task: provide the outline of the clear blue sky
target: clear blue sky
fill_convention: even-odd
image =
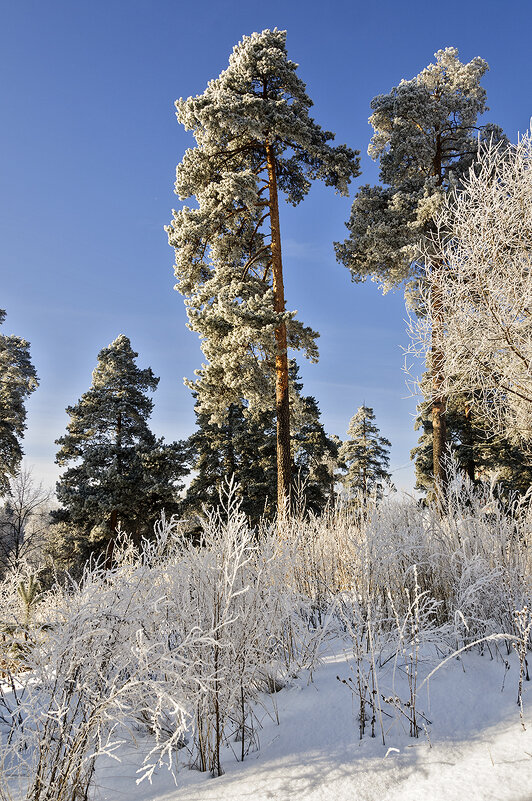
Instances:
[[[297,0],[270,1],[92,0],[89,4],[68,0],[2,0],[0,43],[2,124],[0,128],[0,305],[9,313],[2,331],[27,337],[42,384],[29,402],[26,460],[45,483],[52,484],[57,476],[54,440],[64,432],[68,419],[64,409],[89,388],[98,351],[122,333],[130,337],[141,367],[150,366],[161,379],[155,398],[154,431],[170,440],[187,436],[194,428],[193,400],[181,380],[202,363],[197,337],[186,329],[183,300],[173,288],[173,256],[163,229],[178,201],[173,192],[174,169],[192,140],[174,120],[174,99],[202,92],[207,81],[225,69],[232,46],[245,34],[273,27],[288,29],[287,47],[315,103],[314,116],[323,127],[337,133],[337,140],[361,150],[363,174],[352,187],[377,180],[377,169],[365,153],[372,132],[368,122],[370,99],[426,67],[439,47],[458,46],[463,61],[482,55],[492,68],[484,80],[491,111],[484,117],[501,125],[511,139],[528,128],[532,109],[532,71],[530,67],[532,1],[516,0],[506,7],[493,0],[434,3],[415,0],[370,2]],[[301,320],[321,332],[319,366],[302,364],[305,392],[318,398],[327,431],[344,436],[351,415],[364,402],[374,408],[381,432],[392,441],[392,466],[397,486],[412,487],[413,469],[405,466],[418,435],[412,430],[415,400],[407,397],[400,344],[407,344],[402,293],[382,297],[375,284],[352,284],[346,269],[336,263],[331,242],[344,238],[350,203],[317,184],[299,208],[281,208],[288,309],[298,309]]]

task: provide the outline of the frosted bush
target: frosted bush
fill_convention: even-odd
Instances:
[[[168,648],[168,622],[157,581],[152,581],[152,566],[146,562],[137,565],[121,564],[110,572],[94,564],[87,567],[79,583],[70,582],[66,588],[57,587],[42,602],[40,621],[25,627],[4,627],[5,648],[16,656],[8,667],[1,693],[2,776],[4,797],[9,797],[9,786],[27,794],[27,799],[58,801],[84,796],[90,784],[97,755],[112,756],[121,741],[120,728],[127,721],[141,713],[147,715],[154,732],[160,730],[159,713],[164,707],[166,719],[172,719],[173,730],[169,741],[156,743],[152,753],[161,759],[185,732],[188,716],[185,683],[188,668],[187,653],[193,642],[209,635],[185,624],[184,618],[172,623],[172,649]],[[168,677],[174,679],[171,693],[167,689]],[[155,702],[153,706],[145,701],[151,697]]]
[[[444,508],[423,507],[413,499],[390,497],[357,510],[342,508],[319,517],[301,516],[256,531],[249,529],[230,484],[221,509],[206,513],[202,535],[192,543],[176,519],[160,520],[153,538],[136,548],[124,537],[115,544],[113,569],[89,563],[80,582],[70,580],[43,593],[31,572],[15,575],[0,585],[2,645],[0,699],[0,800],[9,799],[11,790],[33,801],[64,801],[87,796],[98,756],[117,757],[121,741],[146,737],[138,779],[148,778],[163,764],[175,772],[178,758],[216,776],[223,772],[222,747],[229,744],[239,760],[258,745],[258,710],[271,702],[276,716],[275,693],[303,669],[313,673],[329,635],[344,637],[356,667],[351,684],[360,702],[361,733],[367,720],[373,733],[391,713],[417,733],[426,722],[417,708],[417,666],[430,648],[441,656],[501,631],[518,643],[521,673],[524,677],[531,630],[514,611],[532,608],[528,547],[531,524],[529,499],[504,507],[489,487],[479,491],[457,480]],[[386,693],[378,682],[394,665],[407,680],[398,687],[388,677]]]

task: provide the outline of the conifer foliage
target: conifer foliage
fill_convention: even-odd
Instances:
[[[25,401],[38,385],[38,381],[35,367],[31,364],[29,345],[27,341],[17,336],[0,334],[0,496],[9,493],[10,479],[15,476],[23,455],[21,442],[26,426],[26,414]],[[6,314],[4,310],[0,309],[0,325],[4,322]]]
[[[283,509],[290,492],[290,426],[287,348],[303,349],[310,359],[317,359],[316,333],[295,319],[295,313],[285,309],[278,199],[280,190],[294,206],[308,193],[312,179],[319,179],[346,195],[349,180],[358,173],[358,157],[350,148],[328,144],[334,135],[324,130],[308,115],[312,103],[285,50],[286,32],[275,29],[245,37],[233,50],[228,68],[208,84],[204,94],[176,102],[178,121],[193,132],[198,146],[187,151],[177,169],[176,192],[183,201],[194,196],[199,207],[173,211],[173,223],[167,228],[170,244],[175,247],[177,288],[185,297],[190,328],[199,333],[207,363],[197,372],[198,378],[191,386],[197,392],[199,411],[209,413],[212,422],[222,422],[230,405],[246,400],[252,410],[271,410],[276,404],[277,440],[278,505]]]
[[[509,436],[492,430],[489,419],[483,416],[468,392],[448,396],[446,413],[448,438],[452,458],[458,469],[467,475],[471,482],[477,484],[481,481],[496,481],[499,495],[507,500],[517,494],[524,495],[532,485],[532,467],[529,454],[519,443],[513,442]],[[429,404],[425,402],[419,405],[415,426],[416,430],[421,430],[418,444],[411,452],[411,458],[415,460],[416,488],[431,495],[433,482],[432,473],[433,458],[432,453],[433,442],[432,417]]]
[[[276,492],[276,456],[275,421],[273,412],[262,412],[246,416],[244,404],[230,404],[224,421],[221,425],[209,422],[209,415],[198,411],[196,404],[197,429],[188,440],[191,463],[195,475],[187,490],[184,506],[185,515],[202,517],[204,508],[218,508],[221,502],[220,495],[232,477],[241,505],[241,509],[251,523],[255,525],[262,516],[274,515]]]
[[[381,436],[378,428],[375,423],[375,416],[372,408],[362,405],[351,420],[347,433],[349,438],[341,445],[339,456],[347,468],[347,473],[341,478],[345,488],[350,495],[360,495],[364,503],[371,494],[375,493],[378,498],[382,496],[384,484],[391,480],[391,475],[388,471],[389,463],[389,451],[391,444],[387,439]]]
[[[141,369],[134,363],[137,356],[126,336],[122,335],[99,353],[97,366],[93,372],[91,387],[74,406],[66,408],[70,418],[66,434],[56,441],[60,447],[55,461],[61,466],[72,464],[62,475],[57,485],[57,498],[64,507],[55,514],[56,520],[67,523],[71,528],[69,538],[83,557],[88,549],[99,550],[112,540],[117,527],[136,537],[149,534],[162,509],[170,513],[175,512],[180,478],[185,473],[183,447],[180,443],[165,444],[150,431],[147,421],[152,411],[153,402],[147,393],[155,390],[159,381],[150,368]]]
[[[435,53],[436,60],[411,80],[403,80],[388,93],[376,96],[371,103],[373,113],[369,120],[375,132],[368,149],[369,154],[380,162],[380,177],[384,186],[363,186],[355,196],[348,223],[349,237],[342,243],[336,243],[337,258],[348,267],[354,281],[362,281],[369,277],[381,284],[385,291],[408,279],[410,286],[416,284],[422,274],[423,255],[434,228],[434,217],[445,194],[459,184],[475,158],[479,139],[501,138],[501,131],[494,125],[478,126],[476,118],[486,110],[486,92],[479,84],[489,65],[479,56],[468,63],[460,62],[457,49],[450,47]],[[442,351],[443,321],[440,313],[437,286],[433,300],[435,308],[431,360],[432,378],[434,446],[433,476],[439,482],[444,484],[445,426],[445,398],[442,389]]]
[[[230,405],[222,424],[211,423],[207,414],[199,411],[199,404],[196,404],[197,430],[188,440],[189,456],[195,475],[187,491],[184,506],[186,514],[201,514],[205,507],[217,508],[220,504],[220,494],[232,477],[242,511],[253,526],[261,519],[270,519],[276,514],[276,435],[275,414],[273,410],[246,414],[245,403]],[[291,464],[300,505],[311,512],[320,513],[331,498],[331,479],[329,463],[338,456],[338,447],[334,439],[328,436],[321,422],[319,407],[314,397],[301,395],[303,386],[299,378],[297,363],[292,361],[289,368],[291,403]]]

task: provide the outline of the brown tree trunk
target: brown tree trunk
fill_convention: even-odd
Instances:
[[[447,477],[445,467],[446,442],[447,438],[446,425],[446,408],[445,397],[443,393],[443,374],[444,356],[441,345],[441,339],[443,335],[443,313],[440,287],[436,281],[432,291],[433,319],[431,351],[433,443],[433,471],[436,495],[443,498],[445,494]]]
[[[447,443],[446,416],[446,400],[443,390],[443,378],[444,356],[442,345],[442,340],[444,333],[444,318],[443,305],[440,285],[436,282],[432,291],[433,319],[431,352],[432,394],[433,448],[433,463],[434,489],[436,496],[443,500],[446,494],[447,477],[445,467],[445,459]],[[436,134],[436,147],[433,166],[433,173],[440,187],[443,182],[441,133]],[[435,265],[436,270],[443,265]]]
[[[113,567],[113,559],[116,536],[116,532],[118,525],[118,510],[114,509],[111,512],[108,524],[110,531],[110,538],[105,549],[105,556],[103,565],[104,569],[109,570]]]
[[[286,324],[282,322],[275,330],[276,346],[275,368],[276,372],[277,455],[277,502],[278,514],[281,518],[288,513],[290,500],[291,476],[289,396],[288,387],[288,369]],[[285,310],[285,305],[279,217],[275,156],[271,145],[266,141],[265,146],[268,173],[273,285],[275,311],[282,314]]]
[[[465,409],[465,429],[464,444],[466,447],[466,460],[465,467],[466,473],[472,483],[475,481],[475,476],[474,443],[474,439],[472,423],[472,410],[470,404],[466,404]]]

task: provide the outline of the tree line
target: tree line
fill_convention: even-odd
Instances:
[[[36,548],[36,539],[53,554],[56,564],[69,568],[83,565],[90,555],[106,552],[110,559],[117,530],[125,531],[138,545],[143,537],[149,537],[162,512],[187,519],[190,534],[200,529],[205,507],[213,508],[221,503],[220,494],[231,478],[236,484],[242,511],[253,526],[276,515],[276,446],[275,413],[271,410],[247,416],[245,404],[232,404],[222,425],[212,422],[196,403],[197,430],[186,440],[169,443],[151,433],[148,421],[153,408],[152,396],[159,381],[150,368],[142,369],[135,363],[138,356],[125,334],[98,353],[98,363],[92,374],[92,384],[75,405],[66,408],[70,418],[66,433],[55,442],[59,447],[55,461],[65,469],[55,488],[60,507],[51,511],[52,529],[43,537],[42,509],[50,497],[32,485],[28,472],[13,470],[10,484],[7,464],[1,464],[9,491],[0,519],[0,560],[6,568],[13,568]],[[296,363],[289,365],[293,415],[291,421],[291,466],[299,485],[298,501],[308,510],[318,515],[329,504],[334,504],[341,482],[351,499],[366,498],[372,493],[379,494],[389,478],[389,442],[380,436],[372,410],[363,405],[353,417],[346,442],[327,434],[321,422],[318,404],[312,396],[303,396]],[[190,476],[186,493],[184,480]],[[39,514],[40,526],[35,526]]]
[[[352,419],[345,444],[324,431],[316,398],[304,397],[292,351],[301,351],[314,362],[318,357],[315,332],[285,307],[279,197],[296,206],[317,179],[346,196],[350,182],[359,175],[359,151],[333,143],[335,137],[309,116],[312,102],[286,50],[286,32],[274,29],[244,37],[231,54],[228,67],[200,95],[176,102],[178,121],[195,136],[196,145],[186,151],[176,173],[176,193],[185,204],[176,211],[166,233],[175,252],[176,289],[184,296],[190,329],[198,332],[206,361],[188,383],[194,398],[198,430],[185,442],[167,444],[152,435],[147,424],[157,381],[150,369],[138,369],[128,337],[122,335],[100,353],[91,388],[68,412],[71,419],[56,459],[67,468],[58,484],[57,537],[75,553],[108,546],[119,524],[136,538],[146,535],[161,509],[187,515],[216,500],[220,480],[230,475],[240,482],[243,508],[253,523],[265,515],[287,515],[294,502],[296,478],[303,484],[306,507],[318,513],[334,498],[339,475],[348,493],[379,494],[389,477],[389,441],[380,436],[371,407],[362,406]],[[354,197],[345,241],[335,243],[336,255],[356,282],[372,278],[384,291],[401,286],[422,330],[427,366],[416,425],[423,431],[414,455],[419,488],[443,497],[447,481],[446,466],[450,452],[473,481],[498,474],[506,492],[530,487],[530,400],[531,348],[529,300],[531,237],[530,148],[511,146],[498,126],[477,121],[487,108],[482,79],[489,66],[481,57],[462,64],[455,48],[446,48],[417,76],[372,99],[370,155],[379,162],[381,185],[360,187]],[[21,460],[20,440],[25,424],[24,400],[38,383],[25,341],[2,336],[1,480],[4,493]],[[493,320],[502,320],[496,345],[472,360],[466,342],[479,328],[471,325],[485,306],[491,327],[484,321],[479,331],[493,331]],[[518,385],[504,372],[505,354],[512,354],[521,372]],[[518,396],[512,427],[502,412]],[[511,262],[513,294],[501,290]],[[495,230],[499,235],[489,253],[483,245]],[[467,233],[478,246],[473,253],[465,245]],[[462,340],[461,361],[452,356]],[[517,165],[512,184],[507,165]],[[184,477],[193,472],[183,498]],[[499,197],[489,192],[492,186],[502,187]],[[506,217],[500,210],[511,196]],[[473,216],[479,205],[487,214]]]

